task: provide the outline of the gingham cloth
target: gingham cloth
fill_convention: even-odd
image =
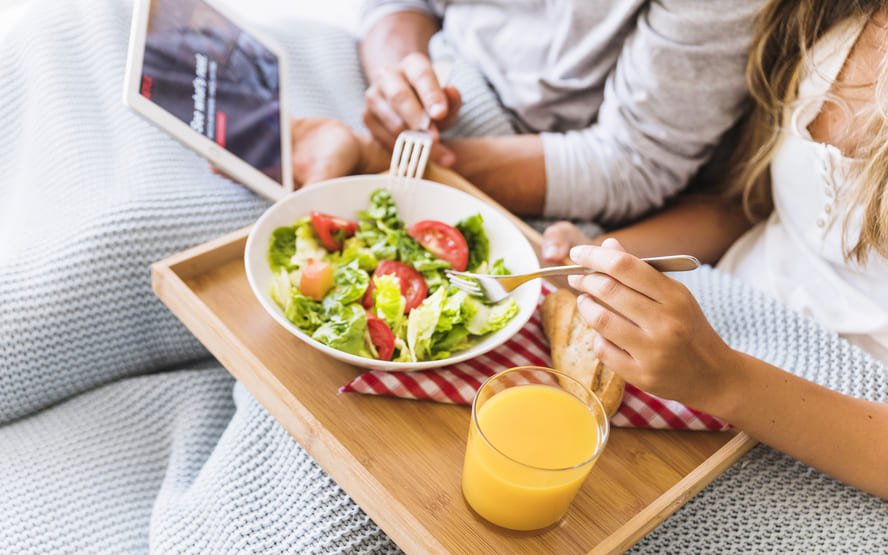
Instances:
[[[488,377],[503,370],[519,366],[551,366],[548,344],[542,327],[541,310],[542,300],[555,288],[544,282],[542,295],[536,311],[525,326],[512,338],[499,347],[470,360],[434,370],[411,372],[370,371],[362,374],[340,389],[340,393],[360,393],[457,404],[471,404],[475,392]],[[637,427],[661,429],[680,429],[706,431],[725,431],[731,426],[719,419],[688,407],[676,401],[659,398],[627,383],[622,404],[611,420],[612,425],[620,427]]]

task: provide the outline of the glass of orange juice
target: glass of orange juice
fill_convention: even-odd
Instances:
[[[518,367],[494,375],[483,384],[475,395],[462,477],[462,491],[467,502],[476,513],[493,524],[512,530],[529,531],[548,527],[561,519],[604,448],[609,434],[609,424],[605,409],[594,393],[566,374],[542,367]]]

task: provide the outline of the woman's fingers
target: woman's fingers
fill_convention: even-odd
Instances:
[[[633,289],[626,286],[611,276],[599,273],[582,276],[580,275],[568,277],[571,287],[589,295],[595,300],[609,307],[626,318],[634,324],[640,326],[650,314],[655,314],[660,305],[655,301]]]
[[[580,244],[589,242],[589,240],[576,226],[569,222],[565,221],[561,221],[550,226],[544,231],[543,238],[542,255],[545,261],[553,263],[560,263],[567,259],[571,247]]]
[[[632,322],[608,307],[604,306],[588,295],[584,294],[579,296],[577,300],[578,309],[585,322],[598,333],[622,349],[630,353],[634,350],[641,347],[645,344],[646,338],[644,331]]]
[[[667,297],[671,280],[646,263],[634,256],[616,249],[589,245],[573,247],[570,252],[570,258],[576,263],[597,272],[603,273],[617,280],[623,284],[658,302]]]
[[[598,360],[609,368],[619,373],[624,379],[635,374],[638,368],[638,363],[633,359],[631,355],[601,335],[595,337],[593,345],[593,351]]]

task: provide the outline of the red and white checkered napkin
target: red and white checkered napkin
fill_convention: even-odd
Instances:
[[[341,388],[340,393],[360,393],[457,404],[471,404],[475,392],[488,377],[500,371],[517,366],[551,366],[548,346],[542,327],[540,306],[525,326],[512,338],[499,347],[470,360],[434,370],[411,372],[368,371]],[[661,399],[627,383],[622,404],[611,421],[613,426],[710,431],[723,431],[730,427],[727,423],[675,401]],[[554,289],[544,283],[543,297]]]

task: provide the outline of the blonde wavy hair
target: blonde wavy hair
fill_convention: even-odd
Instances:
[[[752,105],[741,133],[739,144],[733,155],[729,194],[741,198],[746,215],[753,221],[766,217],[772,209],[769,167],[784,128],[787,109],[797,98],[800,74],[810,59],[810,49],[828,30],[849,18],[868,18],[879,10],[888,8],[888,0],[768,0],[758,15],[746,75],[752,98]],[[871,250],[888,259],[888,120],[888,64],[883,63],[874,86],[876,105],[861,136],[867,138],[852,155],[855,160],[853,175],[855,195],[850,206],[859,206],[863,208],[860,234],[852,246],[848,232],[851,209],[842,225],[846,260],[864,264]]]

